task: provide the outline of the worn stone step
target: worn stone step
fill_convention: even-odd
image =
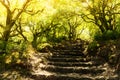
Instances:
[[[69,54],[70,55],[64,54],[66,55],[62,54],[57,54],[59,53],[55,54],[51,54],[53,55],[50,57],[55,57],[58,58],[56,57],[63,58],[78,58],[76,57],[81,58],[86,58],[86,55],[82,54],[73,55]]]
[[[52,56],[47,58],[47,60],[57,62],[86,62],[91,61],[99,63],[101,63],[101,64],[105,62],[105,61],[100,58],[92,57],[93,58],[89,57],[84,57],[78,56],[74,56],[70,57],[72,56],[62,55],[52,55]]]
[[[66,55],[62,55],[56,54],[52,54],[52,56],[50,57],[55,58],[85,58],[87,56],[83,55],[85,56],[79,56],[81,55],[76,56],[68,55],[70,56]]]
[[[86,74],[94,74],[92,75],[100,74],[106,70],[106,68],[100,68],[102,69],[98,68],[98,69],[95,67],[90,67],[92,68],[86,67],[67,67],[53,66],[45,66],[47,67],[42,67],[43,70],[46,70],[52,72],[61,73],[62,74],[71,73],[75,72],[73,73]]]
[[[83,52],[81,50],[69,49],[67,50],[54,50],[51,52]]]
[[[38,75],[40,76],[33,76],[31,77],[35,79],[33,80],[92,80],[94,79],[87,77],[89,78],[85,77],[77,78],[73,77],[61,76],[52,75],[52,76]]]
[[[41,75],[37,74],[37,75],[38,76],[34,75],[30,77],[34,78],[34,80],[119,80],[118,76],[113,76],[109,77],[97,75],[96,76],[84,75],[79,74],[75,73],[70,73],[66,74],[57,74],[49,75],[45,76],[47,75],[43,75],[39,74]]]
[[[71,57],[67,58],[64,58],[64,55],[61,59],[61,57],[56,57],[58,58],[55,57],[47,58],[47,60],[57,62],[87,62],[91,60],[89,57],[89,59],[85,58],[79,58],[81,57],[74,58],[76,57],[72,58]]]
[[[69,67],[73,66],[73,67],[77,66],[88,67],[89,65],[89,67],[93,66],[97,66],[101,64],[99,63],[95,63],[91,61],[87,62],[72,62],[74,63],[70,62],[54,62],[50,61],[49,63],[49,60],[47,64],[49,65],[60,66]]]
[[[84,56],[82,57],[86,56],[82,53],[69,52],[65,53],[66,52],[54,52],[51,54],[56,55],[61,55],[74,56]]]
[[[81,45],[68,45],[70,46],[64,45],[60,45],[62,46],[53,46],[53,49],[59,50],[58,49],[60,50],[61,49],[80,49],[84,47]]]

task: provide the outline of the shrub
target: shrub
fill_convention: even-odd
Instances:
[[[99,46],[98,42],[96,41],[91,42],[88,46],[88,49],[89,55],[95,56],[97,54],[97,50]]]
[[[107,31],[103,33],[96,33],[94,37],[94,39],[98,41],[105,40],[114,40],[119,38],[120,37],[120,33],[117,31],[107,30],[109,31]]]
[[[4,49],[4,45],[5,46],[3,41],[1,39],[0,42],[0,52]]]

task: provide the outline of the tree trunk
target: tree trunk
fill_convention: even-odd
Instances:
[[[33,48],[37,49],[37,36],[35,35],[34,34],[32,44]]]
[[[4,48],[3,46],[3,51],[7,52],[6,51],[6,50],[9,38],[10,37],[11,29],[14,24],[14,22],[9,23],[11,22],[7,23],[6,25],[6,28],[4,28],[3,37],[2,41],[3,39]]]
[[[9,38],[10,34],[10,29],[6,30],[5,30],[3,34],[3,42],[4,46],[3,47],[3,51],[7,52],[6,51],[6,50]]]

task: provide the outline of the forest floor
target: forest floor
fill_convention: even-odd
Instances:
[[[47,52],[45,53],[37,52],[32,49],[29,50],[33,50],[28,52],[32,54],[29,54],[29,58],[28,56],[27,59],[23,60],[23,62],[12,64],[4,64],[0,63],[0,80],[41,80],[39,79],[35,79],[38,73],[40,75],[46,74],[46,76],[53,75],[56,73],[51,73],[46,71],[40,70],[42,69],[37,69],[39,65],[40,66],[44,67],[46,66],[42,63],[46,62],[45,56],[46,57],[48,57],[52,54],[48,51],[49,50],[45,48],[42,50]],[[110,41],[104,42],[90,43],[89,46],[86,42],[82,42],[83,46],[84,50],[83,48],[83,53],[89,57],[97,57],[99,56],[101,60],[105,64],[99,66],[108,70],[105,71],[107,72],[102,73],[102,75],[107,76],[114,76],[115,73],[117,73],[117,76],[120,76],[120,44],[119,42],[120,40],[112,40]],[[72,76],[74,76],[74,74],[69,75]],[[37,73],[33,75],[34,72],[35,72]],[[38,62],[40,63],[42,64],[38,64]],[[86,79],[84,80],[88,80],[90,79]],[[118,79],[120,80],[120,78]],[[54,80],[53,78],[52,80]],[[106,57],[107,56],[109,57]]]

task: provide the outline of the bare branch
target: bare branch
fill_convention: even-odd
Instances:
[[[17,26],[16,30],[18,33],[19,34],[22,36],[25,41],[29,41],[26,39],[28,38],[24,36],[21,24],[20,20],[17,25],[15,22],[16,27]]]
[[[22,13],[22,11],[23,13],[26,8],[28,4],[28,2],[29,4],[31,0],[26,0],[26,1],[23,5],[21,10],[19,12],[14,19],[16,21]]]
[[[85,15],[86,14],[82,14],[81,16],[84,21],[89,23],[90,22],[96,23],[95,22],[95,20],[91,18],[88,17],[89,14]],[[88,19],[87,21],[85,18],[85,17]]]
[[[40,13],[44,11],[44,9],[40,10],[39,10],[35,12],[32,10],[25,10],[24,12],[30,15],[34,15]]]
[[[9,3],[9,1],[7,0],[8,4],[8,5],[6,5],[4,1],[0,0],[0,3],[8,10],[6,11],[10,11],[11,13],[9,6],[8,7]]]
[[[16,8],[14,9],[12,9],[14,10],[10,12],[12,13],[13,15],[15,11],[20,9]]]

